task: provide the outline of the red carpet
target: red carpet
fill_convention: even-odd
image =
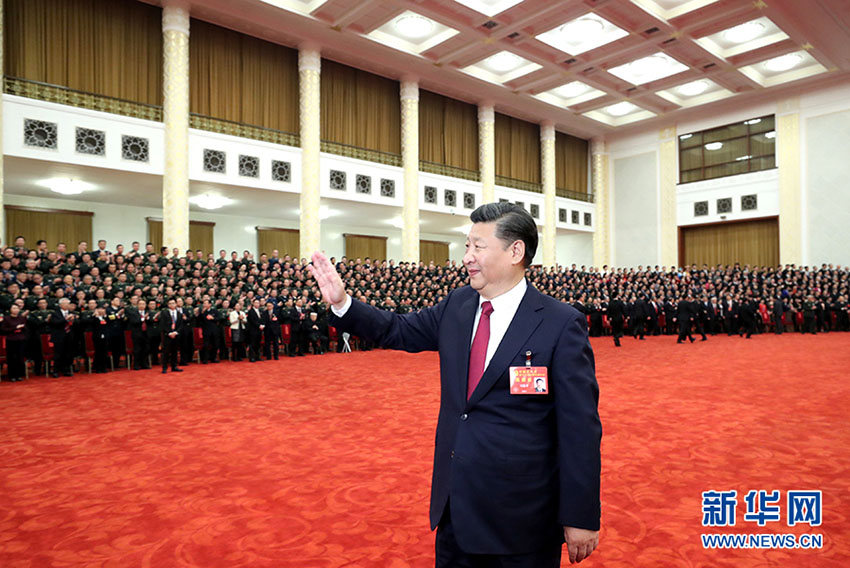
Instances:
[[[0,566],[207,567],[427,567],[433,565],[433,537],[427,526],[427,506],[438,395],[436,354],[412,355],[377,351],[247,364],[191,365],[184,373],[163,375],[156,371],[89,375],[57,380],[39,378],[0,386]],[[716,337],[705,343],[677,346],[672,338],[626,339],[617,351],[609,338],[595,339],[603,425],[603,528],[599,550],[581,566],[738,567],[845,567],[850,565],[850,383],[850,334],[803,336]],[[822,550],[703,550],[700,533],[822,533]],[[787,527],[784,500],[787,490],[822,489],[824,525]],[[728,529],[702,528],[702,490],[738,490],[737,525]],[[762,528],[743,521],[745,495],[749,489],[781,490],[782,520]]]

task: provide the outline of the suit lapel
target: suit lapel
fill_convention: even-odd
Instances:
[[[459,340],[457,344],[458,354],[456,359],[458,363],[459,391],[462,401],[466,401],[467,388],[469,369],[469,361],[473,327],[479,304],[480,297],[477,293],[462,303],[459,313]]]
[[[525,294],[503,338],[486,369],[479,383],[467,403],[467,407],[473,406],[494,386],[513,358],[528,338],[532,334],[542,321],[542,305],[540,293],[529,283]],[[466,362],[467,372],[464,376],[464,389],[468,373],[468,367],[469,353],[467,348]]]

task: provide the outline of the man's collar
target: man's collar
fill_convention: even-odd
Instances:
[[[515,286],[506,292],[489,300],[479,296],[479,307],[486,301],[490,301],[494,311],[500,309],[504,309],[509,306],[518,306],[522,299],[527,289],[527,283],[525,278],[523,277]]]

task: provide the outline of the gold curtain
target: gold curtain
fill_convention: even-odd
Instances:
[[[327,60],[323,58],[321,78],[321,136],[322,140],[373,150],[400,155],[401,148],[400,133],[401,124],[400,113],[400,87],[398,82]]]
[[[62,242],[66,244],[68,251],[76,251],[78,242],[85,241],[89,244],[89,250],[93,250],[92,235],[92,219],[94,214],[90,212],[31,208],[5,205],[6,219],[6,243],[13,244],[16,236],[23,236],[26,240],[28,248],[34,249],[37,241],[42,238],[47,242],[48,250],[55,250],[58,243]]]
[[[359,258],[363,261],[368,257],[373,260],[377,259],[380,261],[387,259],[386,250],[387,238],[383,237],[349,234],[344,234],[345,242],[345,256],[350,260],[355,260]]]
[[[478,171],[478,135],[477,108],[472,105],[428,91],[420,90],[419,113],[419,137],[420,159],[424,161],[451,166],[468,170]]]
[[[214,233],[214,223],[194,221],[190,221],[189,232],[189,247],[193,252],[199,249],[203,251],[204,257],[211,252],[216,253],[213,249],[214,243],[213,237]],[[161,219],[148,217],[147,219],[148,235],[148,241],[152,243],[155,252],[159,254],[163,241],[163,231],[162,227],[163,223]],[[166,254],[171,255],[170,249]],[[186,251],[180,251],[181,255]]]
[[[421,261],[427,264],[433,261],[436,266],[444,265],[447,259],[449,259],[449,243],[436,241],[420,240],[420,257]]]
[[[288,229],[257,227],[258,256],[263,253],[267,254],[271,258],[273,250],[277,249],[281,258],[288,254],[292,258],[298,258],[300,254],[300,231],[293,229]]]
[[[538,125],[505,115],[496,112],[495,117],[495,175],[533,183],[541,183],[540,138],[540,133]]]
[[[556,132],[556,188],[585,194],[588,190],[588,141],[560,132]]]
[[[704,262],[710,266],[718,264],[732,264],[737,263],[764,266],[777,266],[779,262],[779,231],[777,218],[735,222],[681,228],[682,234],[683,250],[682,257],[685,265],[696,263],[701,266]]]
[[[162,105],[162,55],[161,8],[133,0],[4,0],[5,75],[63,86],[73,89],[153,105]]]
[[[221,119],[293,133],[299,131],[299,96],[297,54],[295,50],[194,19],[191,22],[190,60],[190,112]]]

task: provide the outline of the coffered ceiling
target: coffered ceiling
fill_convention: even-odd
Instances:
[[[531,121],[553,120],[560,130],[586,137],[633,131],[698,118],[733,108],[777,99],[850,80],[850,0],[233,0],[189,0],[192,16],[292,47],[309,42],[321,49],[324,57],[399,80],[406,76],[418,79],[421,87],[472,103],[491,102],[501,111]]]

